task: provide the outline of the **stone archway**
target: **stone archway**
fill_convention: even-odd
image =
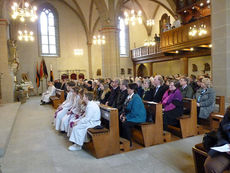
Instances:
[[[140,77],[144,77],[148,76],[148,71],[145,65],[141,64],[138,68],[137,72],[137,76]]]

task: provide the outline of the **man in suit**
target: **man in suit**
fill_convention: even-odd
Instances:
[[[106,105],[110,106],[114,108],[117,108],[117,102],[120,91],[120,86],[119,88],[120,82],[119,78],[118,80],[117,78],[115,81],[114,79],[113,86],[113,87],[111,91],[110,98],[109,96],[107,103],[106,101]]]
[[[119,112],[119,115],[120,113],[123,109],[124,104],[126,99],[128,95],[127,86],[128,88],[129,80],[125,79],[123,80],[122,81],[120,85],[120,91],[121,89],[117,102],[117,108]]]
[[[165,92],[168,88],[168,86],[164,85],[164,83],[163,79],[161,75],[156,75],[153,80],[154,89],[153,90],[154,95],[153,97],[153,101],[158,103],[161,102],[163,96]]]
[[[62,80],[61,90],[64,90],[64,96],[66,100],[67,94],[67,86],[66,88],[67,84],[67,79],[66,78]]]
[[[180,90],[182,94],[183,98],[193,98],[193,90],[191,86],[189,85],[188,84],[188,78],[184,77],[181,77],[180,80],[180,86],[181,84]]]

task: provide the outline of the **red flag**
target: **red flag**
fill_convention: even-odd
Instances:
[[[40,78],[38,66],[38,62],[37,64],[36,73],[36,80],[37,88],[39,88],[40,84]]]
[[[46,64],[44,59],[42,60],[43,62],[43,74],[46,79],[48,78],[48,74]]]
[[[40,66],[40,78],[42,81],[43,77],[43,61],[41,61]]]

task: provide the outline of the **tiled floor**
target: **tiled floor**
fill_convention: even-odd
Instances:
[[[20,107],[17,119],[3,163],[2,169],[3,173],[73,173],[71,172],[84,173],[110,172],[121,173],[123,172],[128,173],[178,173],[182,172],[189,173],[194,173],[194,168],[192,156],[192,146],[201,141],[202,136],[197,136],[161,145],[159,145],[112,156],[101,159],[96,159],[85,151],[71,152],[67,150],[68,146],[72,144],[68,142],[68,138],[62,134],[56,133],[51,124],[53,117],[54,110],[50,105],[40,106],[38,97],[33,97]]]

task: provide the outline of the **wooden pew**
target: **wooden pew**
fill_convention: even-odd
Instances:
[[[216,96],[216,104],[219,105],[219,110],[220,111],[211,113],[210,118],[210,126],[212,130],[214,130],[218,129],[220,121],[223,119],[223,116],[225,112],[225,97],[223,96]]]
[[[141,123],[134,128],[132,130],[132,135],[134,140],[143,145],[146,147],[157,144],[159,144],[163,143],[163,128],[162,109],[162,105],[154,102],[151,102],[143,101],[146,110],[147,116],[152,116],[153,120],[155,120],[156,121],[152,122]]]
[[[65,99],[64,96],[64,90],[56,89],[56,96],[51,96],[50,99],[54,108],[57,109],[59,105],[63,103]]]
[[[104,105],[100,105],[101,115],[101,123],[104,128],[102,129],[96,129],[92,128],[88,129],[88,135],[90,136],[91,140],[90,142],[84,144],[84,148],[97,158],[101,158],[107,156],[119,153],[120,151],[120,146],[119,127],[118,110]]]
[[[180,124],[180,128],[169,125],[168,128],[171,131],[173,131],[177,133],[180,133],[181,137],[184,138],[191,136],[197,135],[197,106],[196,101],[197,100],[193,99],[184,98],[183,101],[183,106],[185,111],[186,109],[189,113],[189,115],[184,114],[180,117],[178,119]]]
[[[208,156],[207,152],[206,152],[202,143],[198,144],[197,144],[192,148],[193,156],[193,157],[195,168],[196,173],[203,173],[205,172],[204,165],[205,161]],[[226,170],[226,171],[223,172],[225,173],[230,173],[230,170]]]
[[[202,143],[198,144],[197,144],[192,148],[193,156],[193,157],[195,168],[196,173],[203,173],[205,172],[204,167],[204,163],[208,155],[204,148]]]

